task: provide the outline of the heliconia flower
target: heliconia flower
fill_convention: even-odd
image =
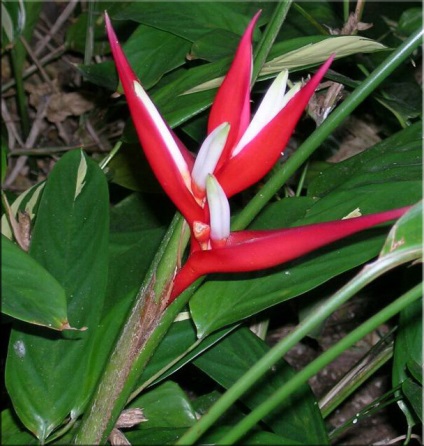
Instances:
[[[225,193],[229,197],[247,188],[262,178],[273,166],[283,151],[292,133],[308,102],[332,61],[332,56],[302,89],[299,83],[286,93],[287,75],[286,71],[277,77],[265,96],[254,117],[250,123],[250,86],[252,70],[252,33],[260,12],[251,21],[240,42],[233,62],[217,94],[211,109],[208,125],[208,135],[195,161],[190,153],[167,125],[139,82],[119,44],[107,13],[105,17],[107,31],[113,55],[138,136],[150,165],[163,188],[188,222],[192,231],[201,224],[207,223],[205,216],[205,189],[206,179],[209,174],[214,174]]]
[[[143,88],[130,66],[119,44],[107,14],[105,15],[107,31],[113,55],[139,139],[150,165],[163,188],[187,221],[191,230],[191,248],[187,261],[175,275],[171,292],[167,305],[198,278],[209,273],[241,272],[254,271],[272,267],[292,260],[328,244],[368,228],[401,217],[409,208],[404,208],[350,219],[270,231],[248,231],[230,232],[230,213],[228,198],[260,180],[273,166],[284,149],[303,111],[334,58],[330,57],[303,88],[299,82],[286,92],[288,73],[284,71],[278,75],[265,95],[252,120],[250,118],[250,88],[252,69],[252,34],[259,12],[251,21],[239,44],[234,60],[217,94],[210,113],[208,124],[208,134],[195,159],[165,122]]]
[[[311,252],[319,248],[376,225],[397,219],[411,208],[405,207],[399,209],[353,218],[282,229],[261,231],[249,230],[230,233],[224,245],[207,250],[201,250],[191,253],[187,261],[177,274],[174,280],[174,285],[169,299],[168,305],[196,280],[202,276],[211,273],[230,273],[255,271],[273,267],[288,262]]]

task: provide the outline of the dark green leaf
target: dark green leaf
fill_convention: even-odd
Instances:
[[[310,186],[308,190],[308,196],[322,197],[338,188],[342,190],[357,189],[361,193],[360,188],[369,184],[382,184],[383,188],[391,186],[402,188],[402,183],[411,181],[415,187],[421,189],[419,182],[422,174],[421,157],[421,150],[422,128],[421,124],[417,123],[405,129],[386,139],[380,143],[353,157],[335,165],[330,169],[326,169],[325,174],[318,177]],[[397,196],[403,194],[400,190],[393,195]]]
[[[185,57],[189,51],[191,42],[167,32],[165,32],[150,26],[140,25],[134,32],[125,44],[123,44],[123,49],[134,71],[139,78],[143,86],[147,90],[157,83],[164,74],[184,64],[186,61]],[[79,68],[86,78],[92,82],[114,90],[117,86],[118,78],[116,74],[116,70],[113,63],[109,61],[100,64],[84,66],[80,64]]]
[[[35,445],[39,444],[36,438],[26,430],[13,413],[10,409],[6,409],[1,412],[1,445]]]
[[[270,348],[245,327],[234,332],[207,351],[194,361],[194,364],[225,388],[229,388],[233,384],[259,360]],[[294,443],[309,444],[328,444],[328,439],[323,420],[310,388],[305,384],[301,389],[291,396],[277,411],[267,415],[263,420],[271,427],[274,433],[281,435]],[[286,362],[282,361],[277,366],[261,379],[246,395],[241,397],[242,402],[251,409],[255,408],[278,390],[286,381],[292,377],[295,373]],[[304,429],[306,424],[309,429]]]
[[[209,61],[215,61],[226,57],[230,57],[235,54],[240,37],[229,31],[220,29],[215,29],[205,34],[193,43],[189,55],[189,59],[203,59]]]
[[[79,151],[72,151],[63,156],[52,171],[47,181],[39,207],[31,241],[30,254],[65,288],[68,306],[68,317],[72,326],[89,328],[84,332],[55,333],[41,328],[16,324],[11,334],[6,369],[6,383],[16,412],[25,425],[42,441],[70,414],[71,418],[78,417],[91,394],[86,384],[90,379],[89,365],[96,330],[101,314],[106,287],[108,262],[108,232],[109,226],[107,185],[104,175],[95,163]],[[23,347],[26,353],[21,354]]]
[[[242,3],[232,4],[209,2],[129,2],[118,9],[109,11],[113,19],[127,19],[132,20],[169,32],[193,42],[212,29],[223,29],[231,31],[241,36],[254,14],[259,9],[253,2],[250,6]],[[260,33],[256,30],[256,34]]]
[[[84,54],[86,49],[86,38],[89,14],[88,12],[82,12],[77,18],[67,29],[65,43],[70,50]],[[93,52],[97,55],[104,55],[110,52],[109,44],[106,35],[104,22],[103,20],[93,20]]]
[[[60,330],[68,328],[66,298],[64,289],[53,276],[34,259],[6,237],[2,236],[1,251],[3,261],[2,266],[2,312],[19,320]]]
[[[422,26],[422,8],[418,7],[414,8],[410,8],[403,12],[399,20],[397,30],[402,34],[408,36],[418,29]]]
[[[130,407],[137,408],[142,408],[144,415],[148,421],[142,423],[137,427],[141,430],[146,431],[157,428],[176,428],[192,426],[196,421],[196,416],[194,411],[188,398],[181,388],[175,383],[171,381],[166,382],[139,397],[131,403]]]
[[[423,388],[412,380],[408,378],[402,384],[402,390],[405,396],[412,407],[417,417],[423,422],[423,416],[422,418],[423,410],[423,404],[422,400]]]
[[[406,308],[400,313],[399,326],[395,342],[393,369],[393,374],[392,378],[394,387],[408,378],[406,371],[407,364],[413,362],[423,366],[422,349],[422,299],[415,302]]]
[[[385,244],[380,254],[381,257],[394,251],[404,250],[413,248],[420,249],[422,246],[422,233],[423,231],[422,224],[423,206],[422,201],[416,205],[396,222],[389,234]]]
[[[155,352],[151,360],[148,364],[139,381],[139,385],[155,376],[161,369],[167,366],[181,355],[191,349],[187,354],[170,368],[158,376],[150,385],[156,384],[184,366],[216,343],[234,329],[232,328],[225,328],[214,333],[203,340],[193,349],[193,345],[197,340],[195,328],[190,320],[182,320],[174,323]]]
[[[179,438],[183,435],[187,428],[154,428],[146,430],[133,430],[125,433],[126,438],[129,440],[132,445],[147,446],[153,446],[174,445]]]
[[[15,43],[15,42],[21,34],[26,24],[26,7],[24,2],[20,2],[7,0],[4,0],[1,5],[2,41],[2,51],[9,45]]]

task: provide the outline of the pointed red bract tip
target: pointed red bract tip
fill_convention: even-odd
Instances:
[[[237,142],[248,126],[250,121],[250,88],[252,69],[252,36],[255,25],[261,12],[260,10],[253,18],[247,28],[241,40],[230,68],[223,82],[218,91],[212,106],[208,122],[208,133],[210,133],[217,127],[223,123],[228,122],[231,128],[221,160],[225,160],[229,151]],[[219,162],[218,167],[223,162]]]
[[[298,92],[294,96],[278,114],[259,132],[257,136],[244,147],[242,151],[225,163],[220,170],[216,172],[216,177],[228,196],[230,197],[254,184],[270,171],[278,160],[285,148],[312,95],[334,59],[333,54],[319,69],[306,85]]]
[[[123,88],[138,137],[148,161],[159,182],[167,194],[190,224],[195,220],[202,220],[204,215],[202,208],[198,205],[187,186],[185,181],[171,153],[170,147],[176,145],[173,150],[181,156],[187,166],[187,176],[193,164],[193,159],[182,143],[169,128],[144,90],[129,63],[119,43],[111,23],[109,16],[105,14],[106,28],[113,56],[120,80]]]
[[[397,219],[404,215],[411,207],[406,207],[360,217],[308,225],[278,230],[264,231],[243,231],[231,233],[225,247],[202,251],[193,252],[184,266],[176,275],[173,289],[171,293],[170,303],[196,280],[206,274],[214,273],[247,272],[270,268],[291,261],[329,244],[382,223]]]

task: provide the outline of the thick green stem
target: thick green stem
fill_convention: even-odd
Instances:
[[[292,348],[319,325],[337,309],[365,286],[381,275],[395,267],[419,258],[422,249],[411,249],[403,252],[395,252],[380,259],[372,264],[365,267],[360,274],[347,284],[337,293],[325,302],[313,313],[307,318],[291,333],[275,346],[228,390],[210,409],[204,417],[184,434],[177,444],[184,445],[194,444],[213,424],[227,410],[265,374],[276,363]]]
[[[252,199],[234,221],[233,226],[234,230],[240,230],[248,225],[281,187],[312,154],[321,144],[352,112],[357,107],[402,63],[421,45],[421,39],[424,31],[420,29],[413,34],[388,57],[384,62],[380,64],[360,86],[354,90],[350,96],[341,104],[329,116],[323,123],[301,146],[267,182],[261,189],[259,193]]]
[[[75,440],[75,444],[101,444],[105,443],[132,391],[136,382],[154,351],[173,322],[176,316],[186,303],[189,297],[189,293],[184,293],[165,311],[166,302],[180,252],[188,241],[188,236],[185,223],[181,216],[176,216],[163,240],[145,280],[138,293],[133,307],[123,329],[99,384],[95,395],[83,419]]]

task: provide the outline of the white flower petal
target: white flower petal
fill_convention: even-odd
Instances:
[[[199,151],[191,174],[193,181],[199,190],[205,191],[206,187],[206,180],[208,175],[213,173],[221,155],[226,143],[230,128],[229,123],[223,123],[210,133],[203,143]]]
[[[227,239],[230,234],[230,208],[228,200],[224,191],[216,179],[213,175],[208,175],[206,182],[207,197],[210,211],[210,237],[212,241],[222,241]]]

